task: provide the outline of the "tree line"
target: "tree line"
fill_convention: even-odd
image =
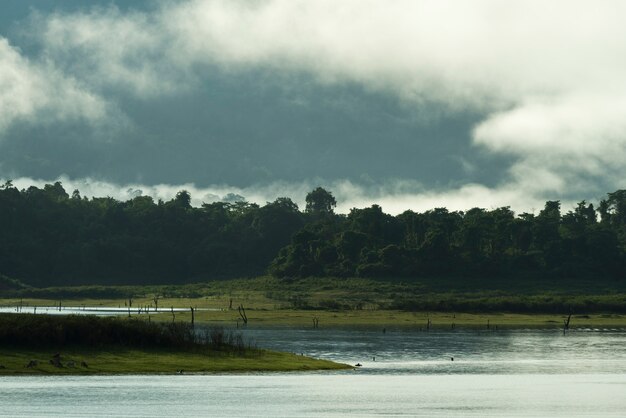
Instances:
[[[309,193],[303,211],[289,198],[283,197],[262,206],[244,201],[206,203],[199,207],[192,207],[189,192],[181,191],[170,201],[156,201],[148,196],[139,196],[124,202],[109,197],[88,199],[76,191],[69,195],[60,182],[19,190],[9,181],[0,186],[0,275],[36,286],[99,284],[181,283],[211,279],[256,276],[269,273],[278,277],[396,277],[453,276],[464,278],[493,276],[514,278],[530,274],[545,277],[603,277],[626,278],[626,189],[610,193],[596,206],[584,201],[564,214],[559,201],[548,201],[538,214],[515,214],[508,206],[491,210],[476,208],[465,211],[453,211],[437,208],[421,213],[410,211],[394,216],[387,214],[377,205],[340,214],[335,213],[336,201],[331,192],[319,187]]]

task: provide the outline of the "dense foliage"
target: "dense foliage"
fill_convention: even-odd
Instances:
[[[31,187],[20,191],[8,183],[0,187],[0,273],[32,285],[117,284],[132,283],[172,283],[220,277],[238,277],[262,274],[278,252],[303,225],[305,217],[289,199],[279,199],[262,207],[244,202],[203,204],[199,209],[191,207],[189,194],[183,190],[169,202],[154,202],[151,197],[140,196],[124,202],[109,198],[82,199],[76,190],[70,197],[59,182],[42,188]]]
[[[104,318],[93,316],[55,315],[0,314],[0,346],[39,347],[85,346],[92,347],[119,346],[141,348],[162,348],[195,349],[207,348],[217,350],[243,352],[246,348],[241,335],[226,331],[222,328],[214,328],[196,332],[189,323],[170,323],[150,322],[132,319]]]
[[[36,286],[91,284],[177,283],[209,279],[261,275],[268,271],[277,277],[307,277],[312,276],[359,277],[489,276],[510,277],[529,274],[550,277],[624,277],[626,269],[626,189],[610,193],[597,207],[583,201],[575,209],[563,214],[558,201],[549,201],[538,214],[515,214],[507,207],[490,210],[475,208],[462,213],[439,208],[422,213],[407,211],[397,216],[386,215],[379,206],[352,210],[346,215],[334,214],[336,201],[330,192],[318,187],[307,196],[306,210],[302,213],[289,198],[280,198],[263,206],[244,202],[229,203],[219,202],[192,207],[189,194],[182,190],[170,202],[156,201],[145,195],[123,202],[110,198],[82,198],[77,190],[70,196],[59,183],[19,190],[8,181],[0,189],[0,274]],[[17,286],[5,277],[2,282]]]
[[[271,273],[277,276],[325,276],[396,277],[453,276],[457,277],[488,276],[512,277],[530,274],[545,277],[626,277],[626,189],[609,194],[596,211],[593,205],[582,202],[573,210],[561,215],[560,201],[548,201],[538,215],[524,213],[517,216],[507,207],[490,210],[474,208],[464,212],[451,212],[444,208],[438,208],[422,213],[407,211],[395,217],[384,213],[378,205],[362,209],[352,209],[346,217],[328,214],[308,224],[294,236],[290,245],[282,249],[270,267]]]

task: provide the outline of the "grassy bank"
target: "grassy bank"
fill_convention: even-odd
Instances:
[[[314,318],[318,321],[319,328],[336,327],[374,327],[391,329],[395,327],[419,330],[425,328],[430,318],[431,329],[489,328],[561,328],[568,314],[532,314],[440,312],[436,311],[426,312],[411,312],[395,310],[305,310],[283,309],[278,310],[246,308],[246,313],[250,327],[288,327],[304,329],[312,328]],[[626,328],[626,315],[598,313],[593,314],[575,313],[571,319],[571,328]],[[194,314],[195,323],[199,326],[221,326],[233,328],[243,325],[236,309],[218,311],[204,311],[196,310]],[[158,322],[171,323],[172,317],[167,313],[134,315],[136,320]],[[191,312],[176,312],[175,319],[176,323],[189,323],[191,319]],[[186,301],[192,303],[194,299]]]
[[[344,326],[357,325],[422,327],[430,317],[434,326],[480,326],[493,323],[513,327],[538,326],[548,327],[559,326],[569,313],[573,313],[573,323],[585,327],[626,327],[626,280],[569,279],[547,280],[536,277],[528,277],[517,280],[435,278],[414,280],[313,278],[309,279],[278,279],[270,277],[257,278],[216,281],[195,284],[164,286],[91,286],[36,289],[23,289],[0,300],[0,305],[11,306],[23,305],[52,306],[62,301],[63,306],[103,306],[124,308],[131,303],[134,311],[138,309],[154,309],[155,303],[161,308],[196,308],[195,321],[202,323],[217,323],[235,327],[240,317],[236,307],[244,305],[251,324],[311,327],[314,318],[318,318],[321,326]],[[171,317],[166,314],[152,315],[153,320],[191,322],[191,312],[183,312]],[[146,320],[148,315],[138,315]]]
[[[313,319],[317,319],[320,328],[329,327],[368,327],[391,328],[397,327],[418,329],[425,329],[430,318],[431,329],[472,328],[500,327],[509,328],[560,328],[568,315],[548,314],[486,313],[420,312],[410,312],[394,310],[353,310],[349,311],[309,310],[254,310],[248,309],[247,316],[250,324],[256,326],[283,326],[301,328],[313,328]],[[616,314],[574,314],[571,319],[571,328],[626,328],[626,315]],[[221,324],[237,324],[237,311],[223,311],[221,312],[201,312],[195,316],[198,323]],[[177,320],[190,320],[190,314],[182,313],[177,316]]]
[[[328,361],[318,360],[287,353],[272,352],[247,345],[240,334],[230,332],[218,327],[196,332],[185,322],[169,323],[150,322],[132,319],[100,318],[96,317],[0,314],[0,374],[94,374],[99,373],[122,374],[145,373],[175,373],[181,370],[188,373],[274,371],[339,369],[348,367]]]
[[[338,363],[285,353],[274,352],[263,350],[236,356],[231,354],[209,350],[202,352],[186,352],[157,349],[132,349],[116,347],[104,347],[100,349],[76,346],[57,350],[48,349],[16,348],[0,347],[0,375],[44,374],[55,375],[120,374],[176,374],[180,369],[185,373],[230,373],[238,372],[332,370],[344,369],[350,367]],[[59,352],[62,367],[57,367],[49,362]],[[34,360],[35,365],[27,367]]]

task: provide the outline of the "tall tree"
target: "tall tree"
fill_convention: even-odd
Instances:
[[[307,194],[306,199],[306,206],[305,210],[307,213],[318,214],[333,214],[337,203],[331,192],[328,191],[321,187],[317,187],[317,188]]]

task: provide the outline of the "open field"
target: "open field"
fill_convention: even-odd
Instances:
[[[495,313],[482,314],[437,312],[409,312],[393,310],[368,311],[364,310],[355,311],[283,310],[276,311],[254,310],[247,310],[247,314],[250,324],[261,326],[285,326],[306,328],[313,326],[313,319],[317,318],[319,327],[345,326],[382,327],[388,328],[397,327],[409,327],[417,329],[425,329],[430,318],[432,329],[447,329],[453,327],[507,327],[512,328],[535,327],[562,327],[566,315]],[[605,327],[609,328],[618,327],[626,327],[626,315],[599,314],[593,315],[572,315],[571,327]],[[223,312],[202,312],[196,316],[196,321],[208,323],[221,323],[225,325],[237,323],[237,312],[225,311]],[[177,315],[177,320],[189,319],[190,314],[184,313]]]
[[[453,327],[504,327],[513,328],[536,327],[550,328],[561,327],[568,315],[497,313],[461,313],[439,312],[410,312],[394,310],[357,310],[343,311],[321,310],[261,310],[245,309],[249,324],[256,326],[283,326],[303,328],[313,327],[313,320],[317,318],[319,327],[342,327],[346,326],[390,328],[397,327],[409,327],[417,329],[425,329],[430,318],[432,329],[447,329]],[[626,327],[626,315],[612,314],[583,314],[571,316],[571,328],[605,327],[604,328]],[[195,320],[197,324],[215,324],[234,327],[243,325],[236,310],[226,310],[222,311],[196,311]],[[175,321],[191,321],[191,312],[178,312],[175,317]],[[151,320],[171,321],[171,315],[165,313],[151,316]],[[141,314],[142,319],[147,319],[147,315]]]
[[[328,278],[288,280],[268,277],[259,278],[216,281],[193,284],[165,286],[95,286],[31,289],[0,299],[0,306],[61,306],[118,307],[126,310],[131,303],[133,316],[158,321],[191,321],[191,311],[153,314],[155,304],[161,309],[194,307],[196,323],[213,323],[235,327],[243,324],[237,308],[244,306],[250,325],[311,327],[315,317],[321,326],[395,326],[424,327],[430,317],[432,327],[468,326],[543,327],[559,327],[571,312],[573,327],[626,327],[626,285],[625,281],[569,280],[546,281],[539,278],[528,278],[517,280],[495,280],[423,279],[414,281]],[[136,315],[140,308],[143,314]]]

